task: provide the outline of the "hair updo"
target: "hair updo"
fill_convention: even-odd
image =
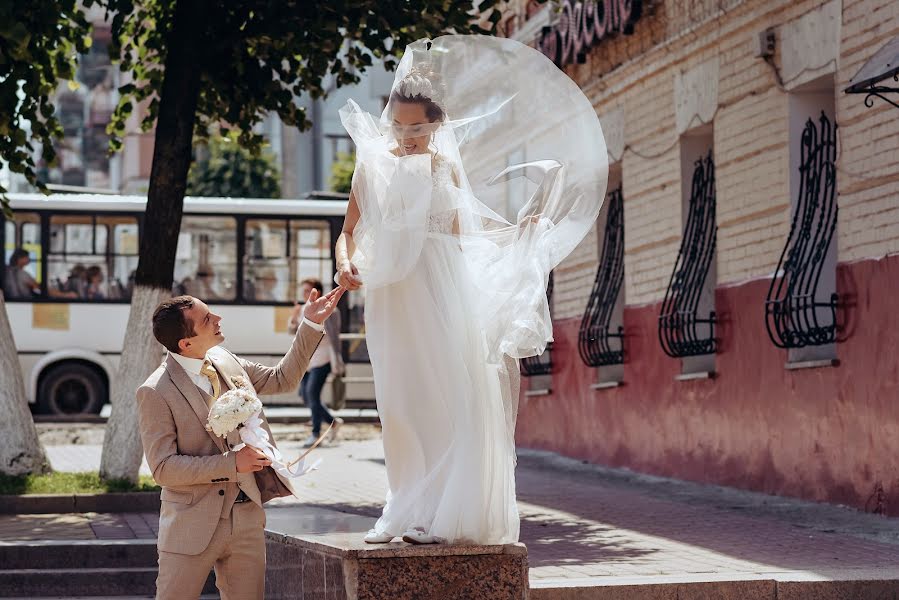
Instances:
[[[403,77],[391,94],[391,102],[398,102],[418,104],[423,105],[427,118],[432,122],[445,120],[445,112],[442,107],[443,93],[443,86],[438,75],[425,65],[414,67]]]

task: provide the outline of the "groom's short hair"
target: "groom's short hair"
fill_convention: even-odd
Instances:
[[[180,354],[179,340],[196,335],[193,324],[183,312],[194,305],[194,297],[182,295],[161,302],[155,310],[152,319],[153,333],[158,342],[171,352]]]

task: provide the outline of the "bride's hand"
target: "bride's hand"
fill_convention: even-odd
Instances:
[[[543,216],[540,212],[539,214],[527,216],[518,223],[519,227],[523,229],[529,225],[538,223]]]
[[[358,269],[351,263],[347,263],[339,268],[337,275],[337,284],[349,291],[357,290],[361,287],[362,283],[361,279],[359,278]]]

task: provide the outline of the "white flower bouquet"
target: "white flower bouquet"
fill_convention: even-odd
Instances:
[[[218,437],[225,437],[232,432],[237,430],[243,443],[232,450],[238,450],[244,444],[256,448],[271,460],[271,467],[285,478],[299,477],[318,467],[320,460],[307,467],[304,459],[307,453],[285,466],[280,451],[271,443],[269,434],[263,426],[263,422],[260,416],[263,407],[254,390],[245,377],[232,377],[232,382],[236,387],[225,392],[213,403],[207,418],[206,429]]]
[[[243,388],[235,388],[225,392],[216,400],[210,410],[207,421],[207,429],[219,437],[225,437],[231,432],[244,426],[247,421],[255,414],[259,413],[262,409],[262,403],[250,390]]]

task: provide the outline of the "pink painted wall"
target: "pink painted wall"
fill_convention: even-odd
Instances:
[[[791,371],[784,369],[788,354],[772,345],[765,330],[763,305],[769,280],[759,280],[716,290],[720,345],[714,380],[676,381],[680,363],[664,355],[657,339],[658,304],[625,309],[626,353],[624,386],[594,391],[588,386],[596,380],[596,371],[583,365],[577,352],[578,318],[555,322],[553,394],[545,397],[522,398],[517,433],[519,446],[544,449],[610,466],[625,467],[638,471],[771,493],[874,509],[877,485],[883,486],[886,514],[899,516],[899,311],[899,256],[839,265],[838,290],[848,306],[841,316],[844,326],[837,349],[839,366]]]

